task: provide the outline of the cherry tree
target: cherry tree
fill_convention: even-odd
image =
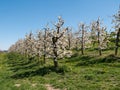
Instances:
[[[77,50],[81,49],[80,48],[80,37],[78,32],[76,32],[72,35],[74,35],[73,39],[73,43],[71,44],[74,44],[74,48]]]
[[[68,46],[67,45],[68,50],[72,49],[73,48],[72,44],[73,46],[73,37],[72,28],[68,28],[67,32],[66,33],[67,40]]]
[[[8,51],[9,52],[16,52],[22,54],[24,54],[24,40],[23,39],[19,39],[13,46],[12,44]]]
[[[114,17],[113,21],[115,25],[115,27],[114,27],[116,31],[116,36],[115,49],[115,55],[119,54],[118,53],[118,49],[120,46],[119,44],[120,40],[120,6],[119,9],[117,13],[112,17]]]
[[[87,47],[90,42],[89,37],[90,35],[88,31],[88,25],[87,27],[84,23],[80,23],[79,25],[79,29],[77,33],[78,37],[76,38],[78,42],[78,40],[79,40],[81,47],[80,45],[81,53],[83,56],[84,54],[84,49],[87,48]],[[77,42],[76,43],[77,45]]]
[[[91,35],[90,35],[92,47],[96,47],[95,46],[97,42],[97,38],[96,25],[96,21],[92,21],[90,25],[91,31]]]
[[[102,49],[105,49],[107,47],[107,43],[106,36],[107,36],[106,31],[106,27],[102,26],[101,27],[101,22],[99,18],[97,19],[99,20],[92,22],[92,26],[91,29],[92,35],[91,33],[92,36],[93,46],[96,41],[98,45],[97,44],[98,47],[99,55],[102,55]]]
[[[60,17],[58,17],[58,21],[55,25],[54,23],[55,29],[52,29],[52,32],[49,33],[49,35],[51,38],[51,47],[50,45],[51,52],[50,52],[52,57],[53,57],[54,66],[57,67],[58,67],[58,57],[65,57],[63,56],[68,54],[68,52],[66,50],[67,43],[66,42],[67,39],[65,34],[68,29],[69,28],[62,28],[63,24],[64,24],[64,20]]]
[[[43,42],[43,35],[42,37],[43,32],[42,31],[38,31],[36,34],[34,44],[34,46],[35,50],[34,48],[35,54],[38,58],[39,59],[38,62],[40,61],[40,57],[42,56],[43,52],[42,53],[43,49],[43,46],[42,48]]]
[[[24,43],[25,54],[26,54],[28,58],[31,58],[35,56],[35,45],[34,47],[35,43],[34,44],[35,41],[34,36],[32,32],[31,32],[25,36]]]
[[[46,57],[50,55],[48,54],[49,52],[49,48],[50,44],[49,46],[50,42],[49,43],[50,39],[50,38],[48,34],[49,34],[49,28],[47,27],[37,33],[36,40],[35,41],[35,45],[37,56],[39,57],[43,56],[43,60],[45,64],[46,62]]]

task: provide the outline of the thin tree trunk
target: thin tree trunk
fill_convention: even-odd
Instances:
[[[43,54],[44,60],[44,65],[46,62],[46,29],[45,29],[44,42],[44,56]]]
[[[54,67],[57,68],[58,66],[58,64],[57,57],[54,57]]]
[[[100,47],[99,49],[99,55],[101,56],[102,55],[102,51]]]
[[[84,48],[83,43],[82,41],[81,48],[81,54],[84,55]]]
[[[43,61],[44,59],[44,65],[46,62],[46,54],[44,54],[43,59],[44,57]]]
[[[53,51],[54,53],[54,59],[53,57],[54,61],[54,67],[57,68],[58,66],[58,62],[57,57],[58,57],[57,53],[57,49],[56,44]]]
[[[71,35],[70,30],[67,31],[68,37],[68,48],[70,51],[71,47]]]
[[[68,39],[69,47],[69,51],[71,47],[71,45],[70,36]]]
[[[98,17],[97,24],[97,32],[98,44],[98,49],[100,57],[102,54],[102,52],[100,44],[100,29],[101,31],[100,26],[100,22]]]
[[[78,50],[77,44],[77,40],[75,43],[76,46],[75,49]]]
[[[84,25],[82,25],[82,37],[81,50],[81,54],[84,55]]]
[[[98,43],[99,49],[98,47],[100,57],[102,55],[102,51],[100,47],[100,39],[99,41],[100,37],[100,32],[98,30]]]
[[[117,55],[118,51],[118,46],[116,46],[115,49],[115,55]]]
[[[119,54],[118,53],[119,43],[120,31],[120,27],[117,33],[116,41],[115,46],[116,44],[115,51],[115,55]]]
[[[58,62],[57,58],[58,56],[57,51],[57,47],[56,43],[58,39],[57,37],[53,37],[52,39],[53,43],[53,51],[54,55],[53,59],[54,63],[54,67],[57,68],[58,66]]]

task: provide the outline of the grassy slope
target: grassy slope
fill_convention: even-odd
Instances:
[[[97,57],[99,56],[95,53],[97,52],[90,51],[86,53],[90,55],[88,56],[86,55],[82,56],[77,52],[75,55],[68,59],[64,59],[59,61],[59,63],[60,67],[56,70],[52,67],[52,60],[48,60],[47,64],[46,65],[42,65],[36,61],[35,60],[31,60],[29,63],[25,58],[15,54],[9,55],[4,54],[0,54],[0,89],[3,90],[46,90],[45,84],[49,84],[56,88],[59,88],[63,90],[65,89],[70,90],[120,90],[120,57],[116,57],[113,55],[109,55],[114,52],[110,51],[105,51],[103,56]],[[5,57],[9,57],[9,60]]]

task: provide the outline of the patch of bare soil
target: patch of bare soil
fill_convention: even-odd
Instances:
[[[46,86],[47,90],[59,90],[61,89],[56,89],[49,84],[44,85]]]

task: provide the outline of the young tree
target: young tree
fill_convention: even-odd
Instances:
[[[59,53],[58,55],[59,49],[59,44],[61,43],[60,39],[64,36],[64,34],[68,29],[69,28],[61,29],[62,25],[63,27],[64,21],[64,19],[63,21],[61,17],[58,17],[58,22],[59,23],[55,24],[56,30],[52,31],[54,32],[50,34],[50,35],[52,39],[52,46],[53,56],[53,60],[55,68],[59,67],[58,66],[58,57]]]
[[[35,42],[35,53],[38,58],[39,58],[38,61],[39,63],[40,60],[41,55],[42,57],[42,52],[43,46],[42,48],[43,42],[43,35],[42,37],[43,32],[42,31],[38,31],[36,36],[35,40],[34,44]]]
[[[102,51],[100,45],[100,29],[101,31],[100,26],[100,20],[99,17],[96,23],[97,36],[98,40],[98,45],[99,55],[102,55]]]
[[[88,25],[87,27],[84,23],[80,23],[79,26],[79,32],[78,30],[80,40],[81,48],[81,54],[84,55],[84,49],[86,48],[89,41],[89,34],[87,30],[88,30]]]
[[[32,32],[31,32],[27,35],[26,36],[24,40],[25,50],[25,54],[26,52],[27,57],[31,59],[32,58],[35,56],[35,42],[34,44],[35,40]]]
[[[101,26],[101,23],[99,17],[98,20],[93,22],[92,22],[91,26],[92,24],[91,29],[91,33],[92,37],[91,35],[92,38],[93,46],[95,46],[95,42],[97,42],[98,45],[97,45],[99,53],[99,55],[102,55],[102,49],[106,48],[107,46],[106,47],[107,43],[106,36],[107,36],[106,31],[106,27]]]
[[[85,44],[85,32],[86,34],[85,27],[86,29],[85,24],[81,23],[79,26],[79,31],[81,35],[80,34],[81,38],[81,54],[84,55],[84,50],[85,46],[84,48]]]
[[[70,50],[72,47],[72,42],[73,44],[72,40],[73,41],[72,28],[68,28],[66,35],[67,39],[68,46],[68,50]]]
[[[44,65],[46,62],[46,58],[49,53],[49,49],[50,45],[49,46],[50,42],[50,38],[48,34],[49,34],[49,27],[47,25],[45,29],[44,27],[43,40],[43,55]]]
[[[44,46],[43,44],[44,51],[44,56],[43,54],[44,58],[44,63],[46,63],[46,50],[47,46],[46,48],[47,40],[46,42],[47,34],[47,28],[45,28],[44,33]]]
[[[117,14],[114,15],[113,17],[114,17],[113,21],[115,25],[116,35],[115,50],[115,55],[119,54],[118,53],[118,49],[120,45],[119,46],[120,38],[120,6],[119,9],[117,13]]]
[[[90,26],[91,30],[91,35],[90,36],[92,47],[94,48],[97,42],[97,36],[96,32],[97,34],[96,29],[96,21],[93,21]]]
[[[46,61],[46,58],[48,55],[49,50],[48,50],[50,46],[50,41],[49,43],[50,39],[50,38],[48,34],[49,32],[49,28],[45,27],[47,28],[45,28],[42,30],[38,32],[37,33],[35,41],[35,48],[36,54],[39,58],[40,60],[40,57],[44,56],[43,57],[43,62],[45,65]]]
[[[75,49],[78,50],[80,49],[79,45],[80,47],[80,37],[78,32],[76,32],[74,33],[73,44]]]

